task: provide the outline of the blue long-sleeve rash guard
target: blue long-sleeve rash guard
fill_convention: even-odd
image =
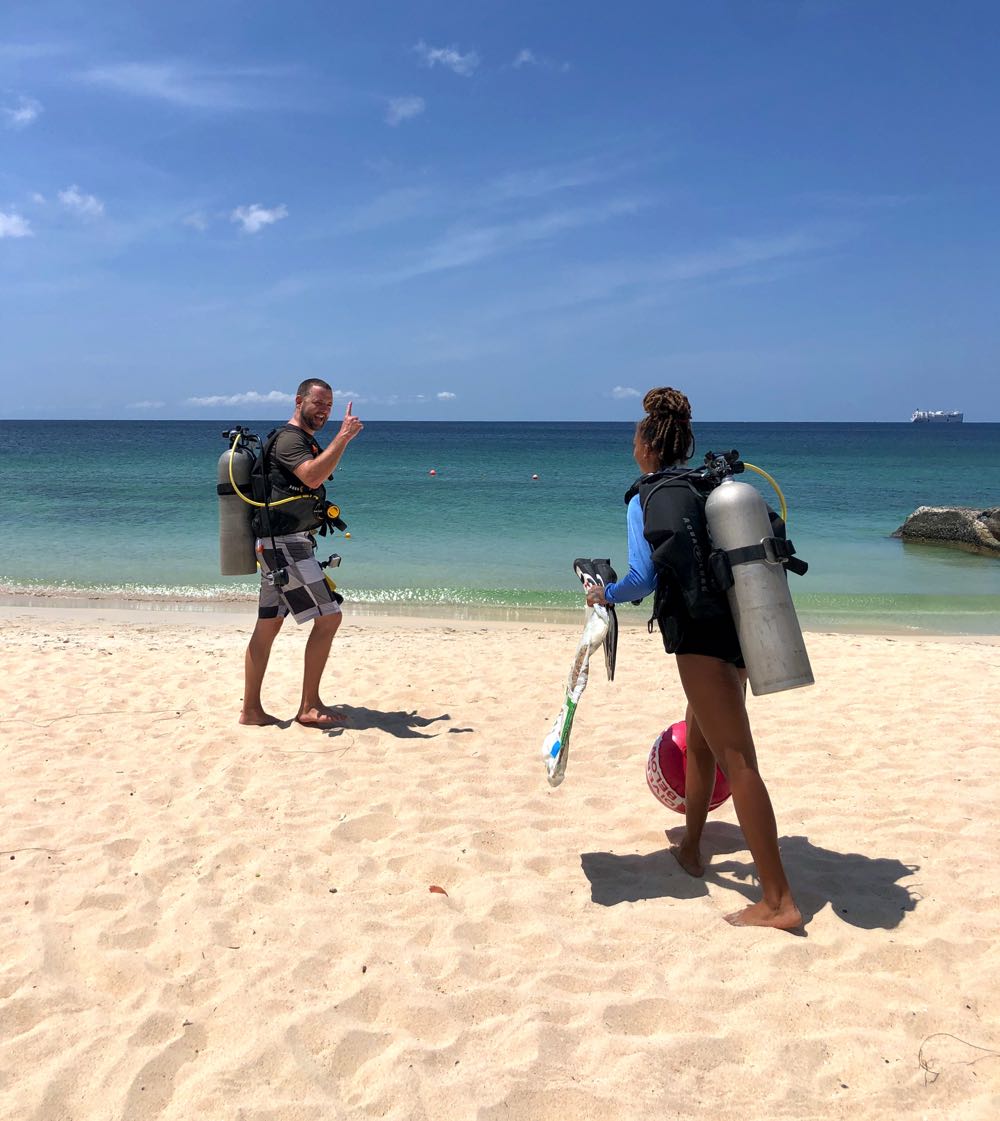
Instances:
[[[655,589],[657,580],[650,547],[643,534],[643,513],[639,496],[635,495],[630,500],[627,509],[629,572],[623,579],[607,585],[604,591],[605,599],[608,603],[614,604],[643,599]]]

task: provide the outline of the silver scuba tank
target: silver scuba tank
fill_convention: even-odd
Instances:
[[[256,573],[255,539],[250,525],[254,508],[235,493],[230,478],[230,460],[232,456],[232,480],[243,494],[250,495],[251,485],[251,473],[255,460],[254,454],[240,443],[227,450],[220,456],[217,467],[217,488],[219,507],[219,532],[220,566],[222,575],[242,575]]]
[[[723,480],[707,498],[705,512],[709,532],[714,548],[728,554],[734,583],[727,593],[748,673],[753,695],[769,694],[811,684],[814,679],[802,634],[788,587],[785,569],[773,546],[774,539],[766,504],[755,488],[730,477]]]

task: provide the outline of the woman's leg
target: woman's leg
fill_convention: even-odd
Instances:
[[[672,853],[684,869],[693,876],[699,877],[704,874],[704,863],[700,850],[700,842],[715,781],[716,762],[689,703],[686,713],[686,737],[687,743],[685,789],[685,834],[680,844],[671,847]]]
[[[801,925],[801,915],[794,903],[778,850],[776,824],[768,792],[758,770],[755,750],[745,705],[743,679],[734,665],[703,655],[688,654],[676,656],[680,678],[697,726],[729,780],[738,819],[756,868],[763,895],[762,901],[726,918],[735,925],[760,925],[790,929]]]

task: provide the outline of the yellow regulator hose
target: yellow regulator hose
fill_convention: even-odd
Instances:
[[[294,501],[313,498],[313,495],[298,495],[268,503],[258,502],[242,493],[236,485],[233,473],[233,458],[237,447],[240,442],[240,437],[236,436],[232,446],[229,462],[229,478],[235,494],[239,496],[245,503],[255,507],[262,508],[266,505],[274,507]]]
[[[768,481],[776,492],[780,502],[782,519],[787,525],[787,505],[783,494],[776,480],[766,471],[748,462],[744,462],[744,466],[753,471]]]

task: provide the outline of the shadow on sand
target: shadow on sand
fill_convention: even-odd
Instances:
[[[415,711],[383,711],[348,705],[332,706],[336,712],[344,714],[345,724],[322,729],[323,733],[332,738],[337,738],[345,733],[369,730],[378,730],[386,732],[398,738],[410,738],[427,739],[436,737],[443,729],[425,733],[419,730],[439,722],[450,720],[450,714],[445,713],[434,717],[423,717]]]
[[[892,929],[900,924],[906,912],[914,910],[921,896],[914,890],[916,883],[905,887],[900,881],[914,875],[920,868],[892,858],[874,858],[857,853],[841,853],[816,846],[800,835],[780,838],[781,854],[805,925],[828,904],[843,921],[863,929]],[[620,855],[604,852],[581,853],[581,866],[591,885],[592,901],[605,906],[665,897],[685,899],[707,895],[706,881],[739,891],[751,902],[760,898],[751,860],[719,859],[735,852],[746,853],[745,841],[739,828],[731,823],[708,822],[703,836],[702,851],[708,863],[704,881],[685,874],[667,848],[644,855]],[[672,844],[681,841],[683,826],[666,831]]]

